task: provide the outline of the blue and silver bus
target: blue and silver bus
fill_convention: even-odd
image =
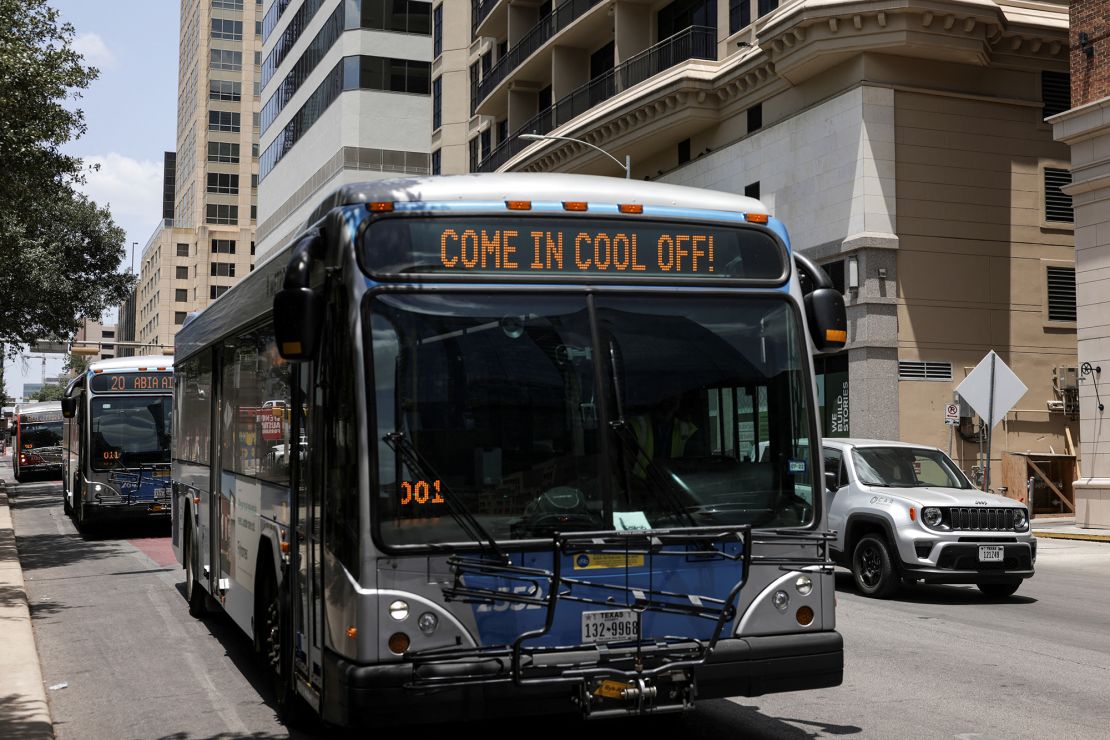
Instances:
[[[62,412],[66,418],[64,435],[63,508],[79,528],[90,522],[129,518],[168,518],[170,514],[170,445],[173,381],[173,358],[159,355],[112,358],[94,362],[68,385],[62,404]]]
[[[286,717],[308,708],[336,725],[443,721],[451,718],[567,711],[600,717],[687,710],[698,700],[835,686],[842,682],[842,639],[835,629],[833,576],[828,551],[812,353],[842,347],[847,337],[843,299],[820,268],[791,251],[785,228],[754,198],[681,187],[587,176],[502,174],[393,180],[344,186],[319,206],[303,232],[181,329],[176,338],[173,545],[185,569],[187,600],[194,616],[220,607],[255,641]]]

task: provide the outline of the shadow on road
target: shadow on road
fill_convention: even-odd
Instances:
[[[1021,595],[1020,592],[1009,597],[995,598],[986,596],[974,586],[962,585],[917,584],[910,586],[903,585],[889,600],[907,603],[947,605],[1016,604],[1029,604],[1038,603],[1036,598]],[[856,586],[851,573],[838,571],[835,575],[836,581],[836,591],[861,595]]]
[[[35,703],[27,700],[24,696],[17,694],[0,695],[0,734],[7,740],[18,740],[34,738],[38,740],[45,738],[52,737],[52,727],[48,721],[33,719],[37,708]]]

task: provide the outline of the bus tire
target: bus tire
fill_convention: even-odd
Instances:
[[[196,578],[195,547],[193,540],[193,531],[191,526],[187,526],[184,541],[185,550],[184,555],[186,576],[185,587],[185,594],[188,605],[189,614],[196,619],[202,619],[209,614],[206,594]]]
[[[262,663],[270,678],[278,717],[288,727],[302,727],[309,719],[310,709],[296,692],[293,683],[292,636],[289,622],[291,611],[287,590],[278,586],[273,566],[269,558],[263,557],[260,561],[265,564],[259,569],[256,585],[255,643],[259,650]]]
[[[73,515],[73,508],[70,502],[70,498],[73,494],[76,487],[75,485],[69,486],[63,484],[63,510],[66,515],[72,517]]]

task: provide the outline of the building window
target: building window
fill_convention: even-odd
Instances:
[[[431,2],[418,0],[361,0],[361,28],[427,35],[431,35],[433,31]]]
[[[442,124],[442,77],[437,77],[432,82],[432,119],[433,131],[440,128]]]
[[[480,143],[478,137],[473,137],[468,142],[470,170],[472,172],[477,172],[481,160],[479,147]]]
[[[218,204],[207,204],[206,209],[206,223],[212,224],[237,225],[238,221],[238,206]]]
[[[210,68],[214,70],[241,71],[242,67],[242,52],[220,49],[210,49]]]
[[[239,188],[239,175],[235,174],[219,173],[207,173],[207,186],[206,191],[210,193],[233,194],[238,194]]]
[[[762,114],[762,106],[760,102],[748,109],[746,113],[747,117],[747,132],[751,133],[760,129],[763,125]]]
[[[240,115],[238,112],[222,111],[209,111],[209,130],[213,131],[240,132]]]
[[[250,255],[253,256],[255,255],[255,243],[253,240],[250,244]]]
[[[210,80],[210,99],[216,100],[236,102],[241,100],[241,82],[225,80]]]
[[[243,0],[212,0],[212,7],[215,9],[223,9],[237,11],[243,11]],[[280,3],[273,3],[276,5]]]
[[[211,252],[214,254],[236,254],[236,240],[211,239]]]
[[[760,181],[756,181],[749,184],[744,187],[744,195],[747,197],[758,199],[760,198]]]
[[[180,326],[184,323],[187,316],[187,312],[179,311],[174,313],[175,320],[175,324]]]
[[[211,18],[211,39],[218,39],[233,40],[235,41],[242,40],[243,22],[219,18]]]
[[[677,152],[678,164],[681,165],[691,160],[691,142],[689,138],[687,138],[677,143]]]
[[[115,331],[105,330],[102,333],[102,338],[115,338]]]
[[[441,150],[437,149],[431,153],[431,175],[441,175]]]
[[[485,159],[490,155],[492,147],[491,141],[492,137],[491,129],[488,127],[480,133],[481,158]]]
[[[1071,108],[1070,89],[1071,81],[1069,72],[1063,72],[1041,71],[1042,117],[1046,118],[1063,112]]]
[[[729,5],[729,33],[732,34],[751,24],[751,0],[730,0]]]
[[[1048,266],[1046,270],[1047,288],[1047,309],[1049,321],[1070,322],[1074,323],[1076,319],[1076,301],[1075,268]]]
[[[369,56],[354,56],[343,58],[342,90],[367,89],[428,95],[431,91],[430,63],[404,59]],[[326,80],[321,86],[321,91],[327,84]]]
[[[226,293],[230,286],[222,286],[214,285],[210,287],[210,299],[214,300],[219,297]]]
[[[175,279],[189,279],[189,270],[187,266],[175,266]]]
[[[943,381],[952,379],[952,362],[944,362],[899,360],[899,380],[934,380]]]
[[[1046,167],[1044,171],[1045,207],[1045,221],[1064,223],[1074,223],[1074,216],[1072,198],[1062,191],[1062,187],[1069,185],[1072,179],[1070,170]]]
[[[210,265],[210,276],[227,277],[235,277],[235,264],[233,263],[212,262]]]
[[[176,243],[176,256],[181,257],[189,257],[189,244],[185,243]]]
[[[251,189],[257,189],[258,183],[258,174],[251,174]]]
[[[257,207],[254,203],[250,207],[250,219],[254,222],[257,218]]]
[[[175,289],[175,302],[188,302],[188,289]]]
[[[778,0],[758,0],[758,17],[762,17],[776,9],[778,6]]]
[[[208,162],[214,162],[236,164],[240,161],[239,155],[240,149],[240,145],[236,143],[209,141],[208,146]]]
[[[443,24],[443,6],[441,5],[434,8],[433,13],[433,58],[439,57],[442,53],[443,33],[442,22]]]

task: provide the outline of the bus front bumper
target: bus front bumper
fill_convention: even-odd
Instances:
[[[325,685],[335,687],[325,692],[323,712],[326,720],[342,726],[357,726],[440,722],[490,717],[581,712],[574,701],[579,689],[563,684],[518,687],[510,682],[488,683],[418,691],[405,686],[414,680],[413,664],[361,665],[330,653],[325,656]],[[834,631],[786,635],[722,639],[707,662],[695,668],[697,700],[742,696],[749,697],[772,693],[833,687],[842,684],[843,646],[841,635]],[[423,666],[423,674],[431,667],[457,680],[457,665]]]

